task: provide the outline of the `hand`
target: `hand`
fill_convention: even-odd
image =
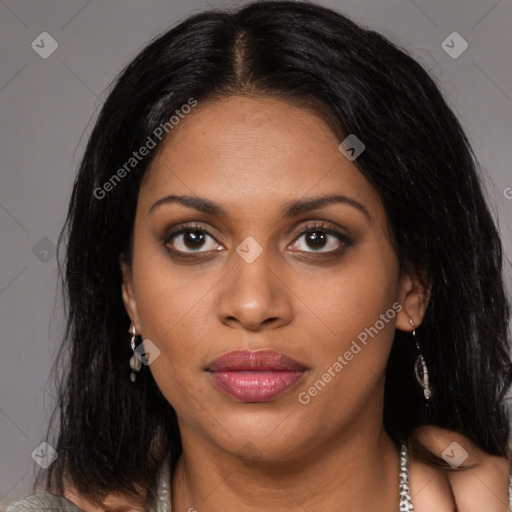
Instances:
[[[452,464],[457,465],[458,469],[441,471],[444,475],[436,474],[440,477],[437,484],[441,487],[448,485],[451,492],[456,511],[463,512],[509,512],[508,496],[509,476],[511,468],[511,458],[494,456],[490,455],[478,447],[464,435],[445,429],[429,425],[416,428],[412,435],[434,454],[441,457],[444,452],[444,460],[448,461],[453,460]],[[412,465],[418,463],[418,459],[411,449],[411,495],[414,503]],[[419,501],[422,489],[416,486]],[[458,443],[451,448],[447,451],[452,443]],[[420,507],[417,512],[422,512]]]

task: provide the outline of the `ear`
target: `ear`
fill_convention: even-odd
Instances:
[[[123,303],[128,315],[134,324],[137,332],[140,333],[141,329],[140,321],[138,316],[136,300],[133,288],[133,280],[131,263],[127,260],[129,259],[123,254],[119,254],[119,260],[122,276],[122,283],[121,290]]]
[[[426,278],[415,273],[404,272],[400,278],[399,286],[398,301],[402,306],[402,310],[397,314],[396,328],[405,331],[412,332],[413,328],[409,319],[411,319],[417,328],[421,324],[431,296],[431,285]]]

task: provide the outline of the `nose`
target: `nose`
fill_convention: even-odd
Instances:
[[[270,257],[270,251],[264,250],[253,262],[234,252],[231,263],[231,269],[218,286],[217,312],[220,322],[233,328],[241,328],[251,331],[281,327],[291,322],[293,314],[292,292],[290,287],[290,283],[286,283],[287,273],[283,269],[284,261],[278,262]]]

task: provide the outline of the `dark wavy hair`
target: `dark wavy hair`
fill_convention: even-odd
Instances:
[[[129,381],[129,319],[122,302],[119,257],[123,254],[130,261],[132,232],[140,183],[159,145],[100,200],[94,192],[111,178],[164,122],[192,97],[200,103],[232,95],[269,96],[316,109],[342,140],[354,133],[367,147],[354,163],[380,195],[390,224],[401,269],[413,270],[432,286],[430,303],[417,334],[429,371],[433,394],[428,408],[413,373],[414,349],[410,334],[396,331],[386,373],[384,426],[396,443],[411,437],[414,428],[428,423],[460,432],[489,454],[506,455],[509,429],[505,397],[512,379],[508,323],[510,308],[502,278],[502,249],[497,229],[485,201],[475,158],[465,133],[432,79],[419,63],[381,35],[360,26],[335,11],[307,2],[259,1],[231,11],[210,10],[189,17],[150,43],[122,72],[113,85],[94,126],[74,184],[67,219],[59,238],[58,259],[68,323],[54,371],[60,396],[49,425],[48,440],[58,415],[61,427],[55,444],[59,458],[38,476],[52,492],[64,493],[64,476],[82,494],[98,504],[109,492],[141,493],[141,486],[153,492],[158,467],[167,459],[172,473],[182,449],[175,411],[158,388],[149,370],[143,367],[135,384]],[[61,260],[61,249],[67,238],[66,261]]]

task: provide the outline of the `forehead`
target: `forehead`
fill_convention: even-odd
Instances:
[[[373,188],[356,167],[338,149],[340,141],[321,117],[313,112],[278,99],[265,97],[253,98],[234,96],[211,102],[199,103],[170,133],[146,173],[141,188],[139,202],[147,207],[163,195],[177,193],[207,197],[217,203],[240,210],[245,205],[270,207],[302,196],[336,193],[357,197],[368,204],[368,209],[378,208],[379,199]]]

